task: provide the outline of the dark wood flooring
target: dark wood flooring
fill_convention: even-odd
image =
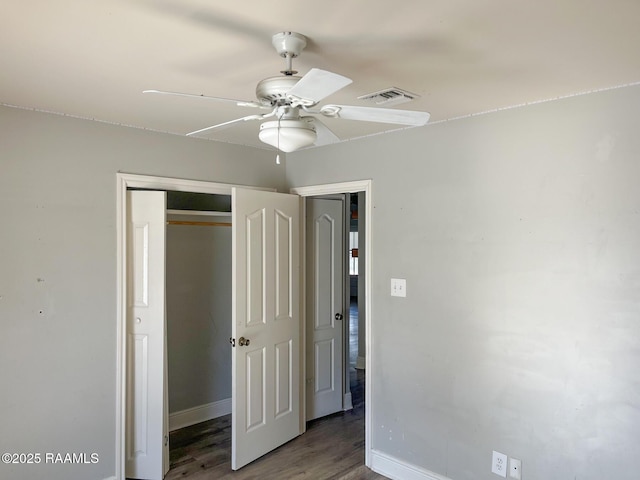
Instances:
[[[187,479],[192,480],[234,479],[238,480],[301,479],[322,480],[326,479],[345,480],[374,480],[387,478],[373,472],[364,466],[364,372],[352,368],[351,379],[354,410],[338,413],[307,423],[307,432],[234,473],[230,466],[231,418],[229,415],[172,432],[170,436],[170,458],[171,468],[165,480]]]

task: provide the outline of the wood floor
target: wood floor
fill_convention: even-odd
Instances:
[[[377,480],[387,478],[371,471],[364,464],[364,394],[365,376],[364,371],[353,369],[357,359],[358,317],[357,303],[350,304],[350,376],[353,410],[339,413],[307,423],[306,433],[236,472],[231,470],[231,419],[229,415],[170,433],[170,470],[165,480],[187,479],[194,480],[232,479],[237,480],[303,479],[308,480]]]
[[[171,469],[165,479],[170,480],[182,479],[195,480],[233,479],[238,480],[300,479],[319,480],[327,479],[344,480],[370,480],[387,478],[373,472],[364,466],[364,372],[352,368],[351,378],[354,409],[309,422],[306,433],[234,473],[230,467],[231,417],[225,416],[170,433],[170,457]]]

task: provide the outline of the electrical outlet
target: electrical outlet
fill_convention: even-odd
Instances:
[[[391,296],[406,297],[406,279],[401,279],[391,278]]]
[[[502,477],[506,478],[507,474],[507,457],[506,455],[496,451],[493,451],[492,462],[492,473],[496,474]]]
[[[521,480],[522,478],[521,467],[522,469],[522,463],[520,459],[510,458],[509,463],[509,478],[517,480]]]

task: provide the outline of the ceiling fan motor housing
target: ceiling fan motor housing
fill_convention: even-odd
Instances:
[[[286,94],[302,77],[290,75],[292,76],[282,76],[270,77],[262,80],[257,84],[256,91],[256,97],[262,104],[275,106],[276,105],[287,101]]]

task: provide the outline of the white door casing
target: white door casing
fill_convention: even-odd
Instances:
[[[344,205],[342,200],[334,199],[308,198],[306,206],[307,304],[306,367],[306,409],[307,421],[341,411],[343,406],[343,371],[344,315],[344,273],[343,268],[345,256],[344,235]]]
[[[126,328],[127,332],[126,407],[125,469],[127,478],[161,480],[168,470],[167,393],[166,376],[165,259],[166,192],[128,191],[127,196],[127,273],[128,279]]]
[[[236,470],[300,434],[300,383],[299,248],[299,200],[298,196],[234,188],[232,193],[233,263],[232,339],[236,342],[232,349],[232,468]]]

